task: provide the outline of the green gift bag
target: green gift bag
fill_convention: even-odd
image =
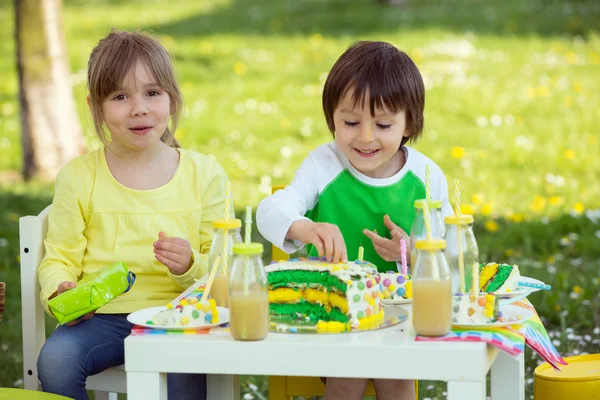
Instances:
[[[60,324],[64,324],[74,320],[103,306],[116,297],[128,291],[135,281],[135,274],[128,270],[127,266],[122,262],[110,266],[102,269],[92,274],[86,276],[78,282],[76,287],[65,292],[49,301],[48,306]]]

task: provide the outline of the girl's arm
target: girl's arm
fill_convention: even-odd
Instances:
[[[55,194],[49,214],[47,235],[44,241],[45,255],[38,269],[38,276],[41,288],[40,296],[41,302],[47,313],[51,314],[48,308],[48,300],[56,294],[59,285],[63,282],[71,282],[76,283],[82,272],[82,262],[87,243],[84,233],[86,223],[84,218],[86,205],[82,205],[78,198],[77,191],[78,183],[85,186],[83,182],[77,182],[75,174],[76,169],[73,161],[60,171],[56,179],[55,188]]]
[[[319,195],[319,180],[314,160],[311,154],[302,164],[296,172],[295,177],[291,184],[284,189],[278,191],[261,201],[258,207],[256,217],[257,227],[260,232],[267,240],[288,253],[292,253],[303,247],[305,243],[295,239],[287,240],[290,229],[296,221],[311,221],[304,215],[315,206]]]
[[[181,275],[174,275],[169,270],[168,274],[173,279],[182,287],[187,288],[193,284],[195,279],[199,279],[209,272],[208,259],[210,249],[213,237],[213,231],[212,222],[216,220],[221,220],[225,218],[225,199],[226,185],[228,178],[222,167],[213,158],[208,158],[212,163],[203,167],[206,172],[203,188],[201,190],[202,213],[200,227],[200,244],[199,248],[192,247],[192,265],[188,271]],[[235,218],[233,206],[233,202],[230,198],[230,203],[229,218]]]

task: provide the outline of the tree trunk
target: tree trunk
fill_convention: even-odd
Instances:
[[[22,176],[27,180],[37,175],[44,180],[53,180],[60,168],[73,158],[85,151],[85,144],[74,101],[62,27],[62,0],[15,0],[17,56],[17,65],[19,77],[19,95],[21,110],[23,157]]]

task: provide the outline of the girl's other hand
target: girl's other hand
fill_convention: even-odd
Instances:
[[[76,287],[75,283],[68,281],[64,281],[59,284],[56,295],[51,296],[51,298],[55,297],[67,291]],[[91,311],[93,312],[88,313],[77,319],[67,323],[65,325],[70,327],[75,325],[82,321],[90,320],[94,315],[96,311]]]
[[[309,243],[315,246],[318,252],[319,256],[325,256],[330,261],[334,263],[347,262],[347,251],[343,237],[337,225],[326,223],[316,223],[312,221],[303,219],[295,221],[292,225],[286,237],[288,239],[297,239],[304,243]]]
[[[156,259],[168,268],[173,275],[182,275],[190,269],[193,263],[191,245],[187,240],[177,237],[169,237],[163,232],[159,232],[159,239],[155,242],[153,246]]]
[[[373,244],[374,248],[381,258],[389,262],[396,262],[401,261],[401,239],[404,238],[407,245],[407,253],[410,254],[410,238],[402,228],[392,222],[388,215],[384,215],[384,223],[390,232],[392,237],[391,239],[384,238],[373,232],[366,229],[362,232],[371,239]]]

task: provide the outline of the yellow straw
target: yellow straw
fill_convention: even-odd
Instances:
[[[464,261],[464,257],[462,247],[462,240],[461,233],[460,224],[457,224],[457,229],[458,241],[457,239],[458,247],[458,260],[459,268],[460,290],[461,293],[465,293],[465,276]]]
[[[429,205],[426,200],[423,205],[424,220],[426,232],[426,235],[429,242],[433,240],[430,218]],[[434,250],[430,250],[431,257],[433,261],[432,272],[432,277],[439,280],[439,270]]]
[[[426,196],[426,202],[431,202],[431,198],[430,179],[430,172],[429,165],[426,165],[425,168],[425,176]]]
[[[460,193],[460,186],[458,178],[457,180],[456,178],[454,182],[455,184],[455,198],[456,208],[455,212],[457,216],[461,216],[461,212]]]
[[[210,271],[210,274],[205,288],[199,303],[202,303],[208,296],[215,278],[218,267],[219,262],[223,260],[220,254],[215,260],[212,267]]]
[[[226,227],[224,230],[223,254],[223,266],[222,271],[224,276],[227,276],[228,258],[228,230]],[[231,189],[231,185],[229,181],[226,183],[225,202],[225,220],[228,221],[229,219],[230,205]]]
[[[252,218],[252,208],[251,204],[246,206],[245,225],[245,241],[244,241],[246,245],[250,244],[251,240]]]

